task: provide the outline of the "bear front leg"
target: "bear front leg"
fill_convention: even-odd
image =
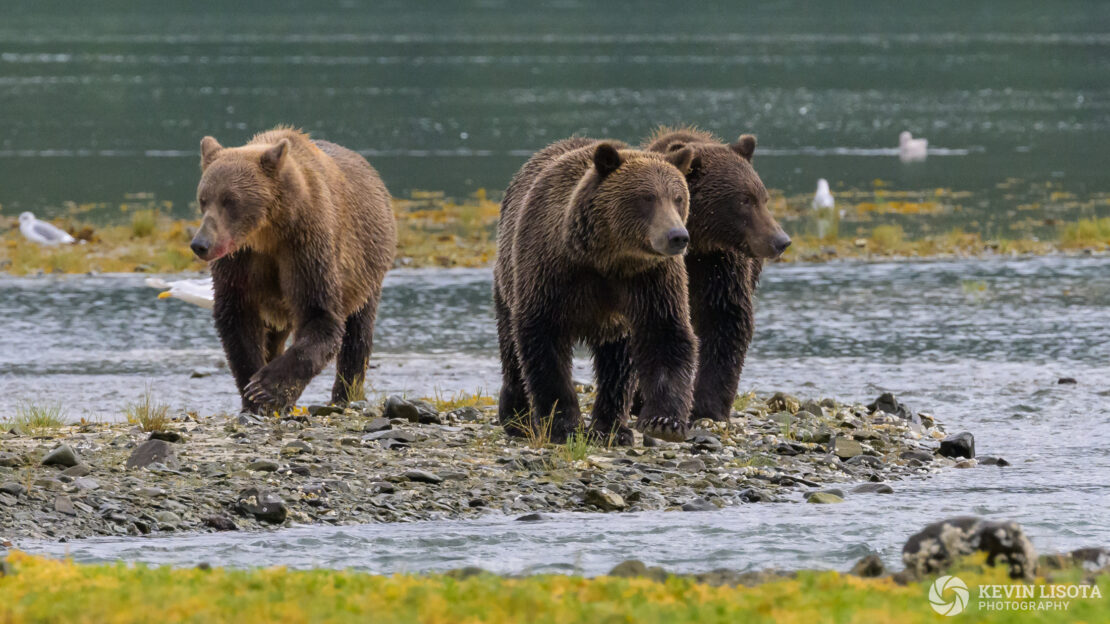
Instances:
[[[633,379],[633,365],[630,345],[627,339],[592,345],[597,389],[588,433],[593,440],[605,445],[631,446],[634,440],[632,431],[627,425],[634,386]]]
[[[686,261],[689,268],[692,318],[699,348],[692,420],[706,418],[718,421],[727,421],[730,416],[745,358],[754,330],[754,317],[752,309],[752,289],[761,267],[761,261],[730,254],[699,257],[696,267],[691,267],[691,260]]]
[[[511,316],[496,284],[494,290],[494,300],[502,374],[502,384],[500,389],[498,405],[498,420],[504,431],[509,435],[515,437],[526,437],[533,428],[534,424],[515,342],[513,337]]]
[[[527,314],[514,322],[514,334],[526,388],[531,398],[533,435],[557,443],[564,443],[568,436],[581,427],[581,414],[571,377],[572,340],[566,331],[543,314]]]
[[[242,399],[242,409],[254,413],[261,413],[261,406],[249,399],[245,390],[252,376],[266,364],[265,344],[267,331],[256,304],[250,294],[247,281],[248,267],[247,251],[234,256],[222,258],[212,264],[214,296],[213,315],[214,323],[225,353],[226,360]]]
[[[639,390],[643,397],[644,403],[635,425],[644,435],[670,441],[684,441],[689,427],[689,416],[692,404],[697,351],[694,335],[689,322],[688,304],[685,272],[680,265],[676,265],[654,280],[645,281],[637,289],[629,315],[632,326],[631,344]]]
[[[336,361],[337,374],[332,391],[332,404],[345,407],[353,400],[364,397],[364,389],[365,375],[372,349],[374,327],[378,299],[376,295],[360,309],[346,319],[342,342]]]

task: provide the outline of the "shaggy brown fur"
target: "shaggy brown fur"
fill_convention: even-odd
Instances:
[[[627,426],[634,370],[639,377],[645,403],[636,427],[653,436],[668,439],[684,439],[691,402],[696,349],[688,317],[686,275],[679,256],[686,247],[687,188],[683,178],[692,153],[683,149],[663,155],[631,150],[619,143],[573,138],[553,144],[534,155],[513,178],[501,206],[494,290],[503,375],[499,409],[500,421],[508,433],[521,436],[530,430],[548,430],[553,441],[561,441],[581,426],[579,406],[571,378],[572,345],[582,339],[594,355],[597,392],[589,433],[594,436],[630,445],[633,436]]]
[[[724,144],[708,133],[692,128],[669,129],[663,127],[644,143],[645,149],[662,153],[687,149],[694,149],[694,159],[687,178],[691,199],[690,215],[686,224],[691,236],[690,250],[684,260],[688,276],[692,322],[699,341],[699,360],[692,417],[724,420],[729,417],[744,361],[754,330],[752,299],[765,258],[778,257],[791,242],[767,208],[768,193],[751,163],[756,144],[754,135],[742,135],[734,144]]]
[[[333,402],[344,405],[362,386],[372,346],[373,327],[384,275],[391,266],[397,241],[389,194],[376,171],[360,155],[330,142],[313,140],[301,131],[280,127],[257,135],[242,147],[224,148],[211,136],[201,140],[202,174],[196,195],[205,218],[191,245],[198,257],[210,261],[215,293],[214,320],[245,409],[262,414],[291,407],[311,379],[338,353],[337,374],[332,393]],[[292,331],[293,343],[285,350],[286,339]]]

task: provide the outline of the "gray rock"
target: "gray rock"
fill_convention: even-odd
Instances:
[[[863,453],[862,445],[858,441],[840,436],[838,436],[830,442],[830,451],[842,460],[850,459]]]
[[[979,459],[979,464],[984,465],[995,465],[1001,467],[1011,466],[1011,463],[1005,459],[1001,457],[992,456],[988,456]]]
[[[979,551],[987,552],[987,565],[993,565],[997,562],[1007,564],[1011,578],[1023,578],[1031,582],[1036,572],[1037,554],[1020,525],[1015,522],[994,522],[971,516],[951,518],[927,525],[924,529],[908,539],[902,550],[902,557],[908,572],[921,577],[944,572],[957,558]]]
[[[436,424],[440,422],[438,414],[430,405],[422,401],[409,401],[397,395],[391,395],[385,400],[383,416],[388,419],[396,418],[406,420],[413,423]]]
[[[180,432],[169,430],[165,430],[161,431],[154,431],[150,433],[149,439],[160,440],[171,443],[181,443],[184,439]]]
[[[605,511],[616,511],[625,509],[627,505],[623,498],[618,494],[606,488],[590,488],[585,493],[584,502],[589,505],[593,505]]]
[[[448,413],[448,416],[456,420],[467,422],[474,422],[480,420],[482,413],[480,410],[472,406],[466,406],[455,409]]]
[[[238,529],[234,522],[228,517],[221,515],[213,515],[205,518],[204,523],[205,525],[218,531],[233,531]]]
[[[65,476],[77,478],[86,476],[91,473],[91,468],[88,464],[82,463],[78,463],[78,464],[67,469],[62,472],[62,475]]]
[[[695,473],[704,472],[706,469],[706,465],[702,460],[694,458],[695,459],[688,459],[681,462],[677,466],[680,471],[691,473]]]
[[[63,444],[50,451],[40,462],[44,465],[59,465],[69,467],[77,465],[80,460],[76,453],[69,445]]]
[[[833,504],[845,502],[844,501],[843,495],[833,491],[820,491],[807,494],[805,499],[808,503],[819,504]]]
[[[864,578],[876,578],[882,576],[885,572],[885,567],[878,555],[873,553],[865,556],[856,563],[853,566],[849,573]]]
[[[722,449],[723,445],[718,437],[714,435],[706,433],[699,433],[688,438],[687,441],[691,443],[695,450],[706,451],[714,451]]]
[[[313,454],[315,449],[309,444],[301,440],[296,440],[284,445],[280,451],[283,456],[295,456],[305,454]]]
[[[335,414],[342,414],[345,408],[333,405],[310,405],[307,409],[309,414],[314,417],[320,417]]]
[[[17,497],[22,495],[27,492],[26,488],[21,484],[13,482],[9,482],[0,484],[0,492],[12,495]]]
[[[54,507],[55,511],[59,513],[71,516],[77,516],[77,511],[68,495],[62,494],[55,497]]]
[[[383,430],[367,434],[362,436],[362,441],[391,440],[403,444],[411,444],[417,442],[417,436],[411,432],[400,430],[388,429],[390,430]]]
[[[11,453],[0,452],[0,467],[17,467],[22,464],[22,460],[18,455]]]
[[[363,431],[369,433],[379,432],[382,431],[389,430],[393,427],[389,419],[382,417],[372,419],[364,426]]]
[[[172,511],[165,510],[154,513],[154,518],[160,525],[168,527],[177,528],[182,522],[180,517]]]
[[[402,476],[409,481],[431,484],[437,484],[442,483],[443,479],[439,476],[433,473],[422,470],[415,469],[404,472]]]
[[[715,504],[703,498],[698,497],[682,505],[681,510],[688,512],[715,511],[719,509]]]
[[[279,467],[279,463],[269,460],[256,460],[247,466],[248,470],[259,472],[273,472],[277,471]]]
[[[921,450],[908,450],[903,452],[899,456],[900,458],[906,460],[916,460],[926,464],[930,463],[934,460],[934,456],[929,452]]]
[[[284,502],[279,495],[275,492],[260,488],[252,487],[240,492],[236,507],[242,515],[252,516],[260,521],[275,524],[280,524],[284,522],[287,516],[288,512]]]
[[[162,440],[147,440],[135,448],[126,462],[126,467],[130,469],[147,467],[155,463],[160,463],[169,467],[176,465],[176,453],[172,445]]]
[[[515,521],[522,522],[535,522],[544,521],[548,519],[544,514],[540,513],[529,513],[515,518]]]
[[[739,492],[739,497],[741,501],[749,503],[768,502],[774,502],[774,497],[765,491],[755,488],[747,488]]]
[[[852,466],[864,466],[872,468],[881,468],[883,462],[879,457],[861,454],[851,457],[844,461],[845,465]]]
[[[88,491],[99,489],[100,485],[94,478],[82,477],[75,479],[74,484],[79,490]]]
[[[890,494],[894,493],[893,487],[885,483],[864,483],[852,489],[852,493],[873,493]]]
[[[919,424],[921,423],[921,419],[917,416],[903,404],[897,400],[895,396],[891,393],[884,393],[866,407],[873,413],[879,411],[896,416],[910,421]]]
[[[975,451],[974,436],[969,432],[962,432],[946,437],[941,441],[938,453],[945,457],[954,458],[958,457],[971,459],[975,457]]]
[[[824,417],[824,412],[822,406],[817,402],[811,399],[806,401],[800,408],[799,413],[804,412],[820,417]]]

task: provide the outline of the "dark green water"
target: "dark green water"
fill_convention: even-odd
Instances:
[[[898,189],[950,188],[975,193],[954,219],[971,223],[1003,219],[1037,195],[996,189],[1011,176],[1036,185],[1050,182],[1077,196],[1081,215],[1108,212],[1110,185],[1104,173],[1110,120],[1110,4],[1097,2],[697,2],[634,3],[382,2],[268,2],[4,2],[0,12],[0,214],[10,217],[26,208],[47,215],[61,213],[65,202],[106,203],[96,213],[119,216],[116,206],[132,193],[151,193],[180,216],[191,215],[199,137],[211,133],[230,146],[277,122],[294,124],[367,154],[397,196],[422,188],[462,195],[483,187],[498,192],[531,152],[572,132],[637,141],[658,124],[695,123],[727,137],[754,131],[761,138],[756,164],[768,185],[790,194],[811,193],[817,177],[830,178],[834,189],[867,188],[878,178]],[[905,165],[893,155],[900,130],[926,136],[935,150],[925,163]]]

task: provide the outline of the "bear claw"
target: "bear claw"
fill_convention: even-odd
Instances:
[[[673,418],[659,417],[645,419],[641,418],[637,420],[636,427],[643,435],[671,442],[684,442],[687,436],[688,424]]]

